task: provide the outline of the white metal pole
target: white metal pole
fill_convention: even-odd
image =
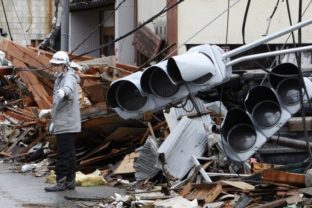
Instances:
[[[258,46],[271,40],[281,36],[298,29],[308,25],[312,23],[312,19],[309,19],[307,20],[291,26],[287,28],[277,32],[269,35],[265,37],[255,41],[249,44],[241,46],[241,47],[235,49],[223,54],[223,60],[225,60],[234,56],[241,53]]]

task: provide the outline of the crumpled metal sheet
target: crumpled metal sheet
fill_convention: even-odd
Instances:
[[[159,147],[158,143],[155,139],[150,136],[149,136],[146,141],[144,145],[138,148],[137,150],[140,154],[138,158],[137,157],[133,165],[133,166],[136,171],[135,173],[135,177],[137,181],[146,179],[147,178],[152,178],[161,170],[154,165],[156,165],[157,157],[157,151]]]
[[[161,145],[157,152],[158,154],[157,167],[161,168],[162,164],[159,158],[160,155],[163,154],[165,159],[165,163],[164,167],[167,172],[172,176],[178,179],[182,179],[193,166],[191,156],[199,157],[203,155],[207,148],[207,134],[204,127],[204,123],[201,121],[190,119],[186,117],[183,117],[176,127],[173,129],[169,135]]]

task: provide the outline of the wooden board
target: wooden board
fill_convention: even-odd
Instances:
[[[238,188],[242,190],[254,190],[255,188],[254,186],[248,183],[241,181],[232,181],[225,180],[221,181],[221,184],[232,186]]]
[[[285,172],[276,170],[272,170],[268,169],[270,170],[265,170],[260,173],[263,181],[271,181],[279,183],[289,184],[294,185],[304,185],[305,183],[305,175],[303,174],[299,174],[295,173]]]
[[[137,152],[133,152],[133,153],[126,155],[119,165],[118,166],[114,171],[113,173],[114,175],[121,174],[130,174],[135,173],[135,170],[133,166],[134,161],[139,155],[139,153]]]

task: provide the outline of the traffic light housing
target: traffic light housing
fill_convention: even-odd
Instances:
[[[267,140],[265,136],[259,131],[257,131],[248,113],[242,109],[238,108],[234,108],[228,112],[222,124],[221,132],[222,144],[223,149],[225,154],[233,161],[240,162],[244,161],[251,157],[257,149],[263,145]]]
[[[270,137],[278,131],[291,116],[291,115],[281,104],[277,96],[274,91],[270,88],[265,86],[258,86],[251,89],[248,94],[245,101],[245,107],[247,111],[250,115],[255,127],[267,137]]]
[[[226,68],[222,58],[223,50],[217,46],[203,45],[191,50],[181,55],[171,57],[167,60],[158,63],[149,67],[142,72],[135,73],[113,82],[107,92],[107,99],[109,106],[113,108],[120,116],[126,119],[131,118],[141,118],[145,112],[154,112],[165,108],[167,105],[179,103],[190,95],[196,94],[197,92],[211,88],[228,80],[231,75],[231,67]]]
[[[294,114],[301,108],[300,97],[300,93],[303,97],[303,102],[307,102],[312,96],[312,82],[304,76],[302,84],[306,87],[301,86],[298,66],[290,63],[283,63],[273,68],[269,76],[269,81],[268,86],[257,86],[249,90],[244,103],[245,110],[240,109],[240,110],[235,109],[228,112],[221,126],[221,136],[224,147],[225,154],[233,161],[241,162],[246,160],[254,154],[266,141],[270,137],[276,133],[289,119]],[[304,87],[308,91],[304,92]]]

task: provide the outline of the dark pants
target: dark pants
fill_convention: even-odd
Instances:
[[[71,181],[74,179],[76,170],[76,160],[75,143],[76,133],[65,133],[63,134],[58,134],[54,136],[56,136],[57,146],[57,160],[55,169],[56,175],[56,180],[58,181],[63,178],[67,177],[66,181]]]

